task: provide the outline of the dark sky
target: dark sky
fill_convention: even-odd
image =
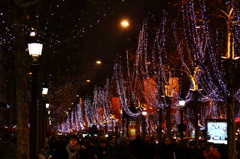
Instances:
[[[76,94],[85,94],[87,90],[87,92],[93,92],[93,88],[89,87],[90,83],[86,83],[86,79],[91,79],[92,81],[91,85],[101,85],[104,80],[105,82],[106,75],[110,76],[112,75],[113,63],[116,58],[117,54],[122,54],[125,50],[124,45],[128,39],[128,36],[134,37],[131,42],[137,44],[137,37],[142,25],[143,21],[147,16],[147,13],[145,9],[146,5],[146,0],[128,0],[123,3],[123,6],[116,11],[112,15],[108,16],[106,20],[100,22],[100,27],[94,27],[88,32],[87,37],[87,43],[88,47],[86,51],[88,56],[85,63],[83,67],[84,73],[82,77],[79,80],[74,87],[72,94],[73,94],[73,99]],[[123,28],[120,24],[123,19],[127,19],[130,24],[128,28]],[[96,65],[95,62],[97,60],[102,60],[102,65]],[[131,49],[136,50],[134,47]]]

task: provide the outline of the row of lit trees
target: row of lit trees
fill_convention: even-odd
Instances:
[[[165,111],[162,113],[166,115],[167,129],[169,134],[172,128],[170,118],[170,111],[177,108],[178,103],[175,101],[184,96],[187,106],[186,117],[194,121],[187,123],[195,129],[195,133],[196,141],[198,141],[199,126],[199,118],[205,119],[215,115],[214,118],[223,118],[228,120],[228,159],[235,158],[236,151],[235,138],[235,120],[236,116],[234,112],[240,110],[235,105],[235,100],[239,100],[239,91],[237,91],[238,85],[234,81],[234,64],[236,59],[236,54],[234,50],[238,50],[239,40],[238,33],[240,29],[233,24],[238,24],[239,18],[237,10],[238,5],[233,1],[229,1],[222,5],[214,7],[208,2],[183,1],[180,6],[178,15],[176,19],[169,18],[167,12],[165,12],[160,25],[156,30],[155,36],[151,36],[148,29],[149,23],[149,19],[145,21],[139,36],[138,46],[136,52],[131,54],[127,52],[126,59],[126,64],[121,61],[125,57],[119,57],[115,66],[115,71],[110,84],[116,86],[112,91],[116,91],[119,97],[122,109],[131,117],[137,117],[140,113],[134,113],[130,111],[128,106],[133,103],[135,106],[148,105]],[[147,94],[143,93],[145,88],[143,80],[147,80],[154,88],[148,91],[149,96],[155,97],[151,103],[146,103]],[[214,114],[210,109],[216,109],[220,114]],[[180,123],[177,112],[175,122]],[[172,32],[171,32],[166,28],[172,25]],[[93,92],[100,96],[104,92]],[[176,85],[172,82],[177,76],[177,80]],[[109,99],[109,92],[103,99]],[[225,54],[223,62],[220,57]],[[155,82],[151,82],[147,78],[151,78]],[[223,103],[222,107],[215,103]],[[205,104],[201,107],[199,101]],[[175,50],[173,53],[168,50]],[[129,55],[134,58],[129,59]],[[104,110],[107,115],[108,110]],[[153,41],[149,38],[154,37]],[[95,104],[99,101],[93,101]],[[104,109],[112,109],[107,107]]]

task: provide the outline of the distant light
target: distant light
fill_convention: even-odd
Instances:
[[[30,36],[36,36],[36,32],[32,31],[30,34]]]
[[[145,65],[150,65],[152,63],[149,61],[145,63],[147,64]]]
[[[47,87],[43,87],[42,90],[42,95],[47,95],[48,93],[48,88]]]
[[[101,64],[102,62],[99,60],[96,61],[97,64]]]
[[[129,25],[128,21],[125,20],[121,22],[121,25],[125,27],[129,26]]]
[[[45,105],[47,110],[49,107],[49,103],[46,103]]]
[[[86,80],[87,83],[88,81],[88,83],[92,81],[88,80]]]
[[[179,100],[179,105],[180,107],[184,107],[185,105],[185,100]]]
[[[142,111],[142,115],[145,116],[147,115],[147,111],[143,110],[145,111]]]

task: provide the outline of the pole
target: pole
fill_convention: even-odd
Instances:
[[[146,119],[144,115],[143,116],[143,139],[145,142],[146,129]]]
[[[184,128],[183,121],[183,115],[184,109],[182,108],[180,109],[181,119],[181,129],[180,134],[181,132],[180,136],[182,140],[183,138],[183,132]]]
[[[166,98],[166,103],[168,106],[166,108],[166,117],[167,131],[167,135],[170,137],[172,137],[171,130],[172,126],[171,119],[171,100],[169,96],[164,97]]]
[[[38,121],[37,123],[38,111],[37,99],[38,91],[38,66],[40,65],[34,64],[31,65],[32,73],[32,83],[31,106],[30,127],[31,125],[30,134],[30,158],[32,159],[36,159],[38,152],[37,154],[38,136],[37,129]]]
[[[159,128],[158,133],[159,133],[158,140],[158,144],[161,144],[162,138],[162,108],[159,108],[159,123],[158,130]]]
[[[40,133],[39,136],[39,144],[40,148],[44,148],[45,144],[46,128],[46,99],[43,99],[42,102],[42,104],[39,109],[39,133]]]
[[[123,108],[122,111],[122,135],[124,136],[125,135],[124,130],[124,122],[125,118],[124,120],[125,116],[125,112]]]
[[[114,126],[113,117],[112,120],[112,136],[114,133],[113,134],[114,131]]]
[[[129,116],[127,114],[127,119],[126,132],[126,136],[129,137]]]

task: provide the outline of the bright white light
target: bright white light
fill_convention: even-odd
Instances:
[[[30,36],[36,36],[36,32],[32,32],[31,31]]]
[[[146,113],[148,112],[144,111],[143,110],[142,115],[146,116],[148,114]]]
[[[43,88],[42,91],[42,95],[47,95],[48,93],[48,88]]]
[[[42,53],[43,44],[37,43],[29,43],[28,45],[29,55],[35,57],[39,57]]]
[[[97,64],[101,64],[102,62],[99,60],[96,61]]]
[[[186,106],[185,105],[185,101],[184,100],[180,100],[179,102],[179,106],[182,107]]]

